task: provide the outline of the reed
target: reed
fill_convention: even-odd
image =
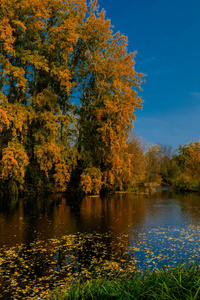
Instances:
[[[87,280],[83,280],[78,283],[71,289],[67,289],[52,294],[50,298],[52,300],[73,300],[80,299],[84,300],[95,299],[99,300],[104,299],[114,300],[115,299],[137,299],[141,300],[154,299],[166,300],[164,299],[191,300],[200,299],[200,269],[197,263],[189,266],[179,265],[171,269],[163,268],[159,271],[152,271],[148,270],[142,274],[137,271],[131,275],[128,273],[119,274],[111,277],[106,276],[94,278]]]

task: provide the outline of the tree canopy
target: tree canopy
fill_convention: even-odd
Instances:
[[[110,21],[106,19],[104,11],[99,11],[97,0],[91,1],[88,5],[86,0],[0,0],[0,169],[1,185],[5,188],[13,188],[24,192],[33,191],[63,191],[74,182],[78,182],[84,191],[90,193],[97,193],[103,188],[111,188],[115,185],[122,186],[123,178],[131,175],[130,155],[126,150],[127,146],[126,137],[132,128],[136,109],[141,108],[142,100],[138,95],[144,75],[136,72],[134,66],[135,53],[127,53],[128,39],[119,33],[113,33]]]

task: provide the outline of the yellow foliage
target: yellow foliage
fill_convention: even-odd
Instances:
[[[8,114],[6,109],[2,108],[0,108],[0,122],[1,126],[0,128],[0,132],[2,132],[4,128],[8,129],[10,126],[10,116]]]
[[[81,177],[81,183],[83,190],[86,194],[92,193],[92,180],[90,176],[91,175],[86,174],[82,174]]]
[[[131,176],[130,176],[132,183],[133,181],[133,186],[136,185],[140,184],[145,181],[146,175],[146,162],[144,153],[145,149],[145,145],[141,138],[135,134],[134,134],[128,139],[127,144],[127,151],[129,155],[130,162],[131,168]]]
[[[2,49],[0,64],[2,76],[0,80],[0,122],[1,140],[0,149],[7,149],[2,159],[2,178],[7,178],[10,169],[11,177],[17,177],[15,170],[20,169],[19,174],[23,179],[26,167],[20,168],[15,152],[9,152],[10,143],[14,140],[19,144],[28,156],[32,170],[37,163],[35,170],[41,170],[42,177],[45,174],[49,181],[53,180],[60,189],[64,190],[70,179],[71,165],[76,165],[75,160],[79,159],[82,166],[81,184],[85,193],[99,193],[102,187],[110,187],[116,184],[120,187],[134,174],[130,156],[126,152],[126,136],[132,128],[136,109],[141,107],[142,101],[137,92],[140,88],[143,74],[137,74],[134,68],[135,53],[127,53],[128,39],[119,33],[114,34],[110,21],[105,19],[104,11],[99,12],[97,1],[76,0],[28,0],[0,0],[0,42]],[[12,156],[16,158],[9,165],[8,158]],[[73,104],[73,99],[80,103],[79,107]]]
[[[38,145],[36,145],[34,149],[34,153],[41,170],[44,171],[45,171],[46,176],[48,177],[48,172],[52,169],[53,165],[54,164],[58,164],[61,153],[60,155],[60,149],[56,142],[47,143],[49,142]]]
[[[180,145],[178,151],[179,151],[179,155],[177,157],[178,160],[183,162],[183,168],[182,170],[186,177],[188,177],[196,179],[200,179],[200,140],[197,142],[193,142],[183,145],[185,146]]]
[[[0,106],[0,132],[10,129],[12,134],[12,138],[20,137],[22,141],[23,140],[27,133],[28,128],[28,124],[32,119],[34,115],[33,111],[30,109],[26,109],[23,104],[17,103],[12,104],[7,101],[7,99],[3,99],[2,103]]]
[[[14,30],[9,23],[9,19],[6,16],[0,20],[0,39],[1,43],[3,40],[4,42],[3,46],[5,51],[12,55],[15,55],[15,50],[14,50],[12,45],[14,42],[16,38],[15,39],[12,35]]]
[[[81,176],[81,184],[84,192],[87,194],[93,193],[94,194],[99,194],[102,186],[102,176],[101,172],[98,168],[92,167],[90,168],[86,168],[83,172]]]
[[[23,145],[21,144],[16,140],[11,140],[13,141],[9,142],[7,147],[3,149],[2,156],[2,158],[0,162],[1,164],[1,177],[4,181],[5,180],[13,179],[20,183],[23,183],[23,181],[25,174],[26,168],[29,163],[28,155],[24,149]]]
[[[53,177],[54,177],[56,184],[60,190],[61,191],[65,191],[67,187],[67,183],[69,182],[70,178],[70,174],[68,164],[67,166],[66,162],[63,161],[58,163],[55,166],[55,173]]]

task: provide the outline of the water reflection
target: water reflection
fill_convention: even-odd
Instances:
[[[0,245],[14,246],[16,244],[28,244],[38,239],[45,240],[56,237],[60,237],[67,234],[74,234],[78,232],[87,233],[97,232],[100,233],[105,233],[109,231],[112,233],[112,240],[116,240],[120,235],[125,234],[134,233],[134,238],[139,238],[138,233],[142,230],[146,230],[159,226],[167,228],[169,226],[183,227],[189,224],[200,225],[200,196],[197,194],[179,194],[172,191],[160,191],[155,194],[150,195],[116,194],[112,196],[102,199],[98,197],[87,197],[76,206],[72,205],[67,197],[63,195],[56,195],[45,197],[40,197],[25,198],[9,202],[5,199],[1,199],[0,206]]]
[[[1,199],[0,204],[0,283],[0,294],[7,290],[8,299],[13,295],[13,299],[17,299],[17,287],[22,288],[27,295],[35,285],[41,288],[35,294],[42,292],[45,283],[47,287],[52,287],[54,283],[64,281],[73,274],[75,277],[80,275],[88,276],[88,272],[93,272],[93,268],[103,263],[108,271],[114,262],[118,269],[124,267],[127,262],[142,268],[161,267],[161,264],[172,265],[183,260],[187,262],[200,258],[200,195],[189,193],[183,194],[168,190],[160,191],[151,195],[116,194],[102,199],[98,197],[88,197],[77,203],[73,202],[65,195],[53,195],[46,197],[32,197],[20,199],[13,199],[9,202],[5,199]],[[28,281],[29,292],[24,290]]]

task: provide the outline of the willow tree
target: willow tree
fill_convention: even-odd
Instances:
[[[132,125],[135,109],[141,106],[141,100],[136,91],[140,88],[142,74],[137,74],[134,69],[134,59],[135,53],[127,54],[127,39],[118,33],[113,34],[109,20],[105,19],[104,12],[98,12],[96,1],[91,1],[88,6],[86,0],[46,0],[42,1],[34,0],[0,0],[0,131],[0,156],[1,164],[0,169],[1,181],[4,185],[11,184],[23,190],[47,185],[49,190],[65,190],[70,179],[72,170],[80,175],[80,179],[85,190],[89,192],[100,190],[102,186],[109,186],[120,180],[124,162],[128,165],[129,160],[124,151],[126,145],[125,138]]]

